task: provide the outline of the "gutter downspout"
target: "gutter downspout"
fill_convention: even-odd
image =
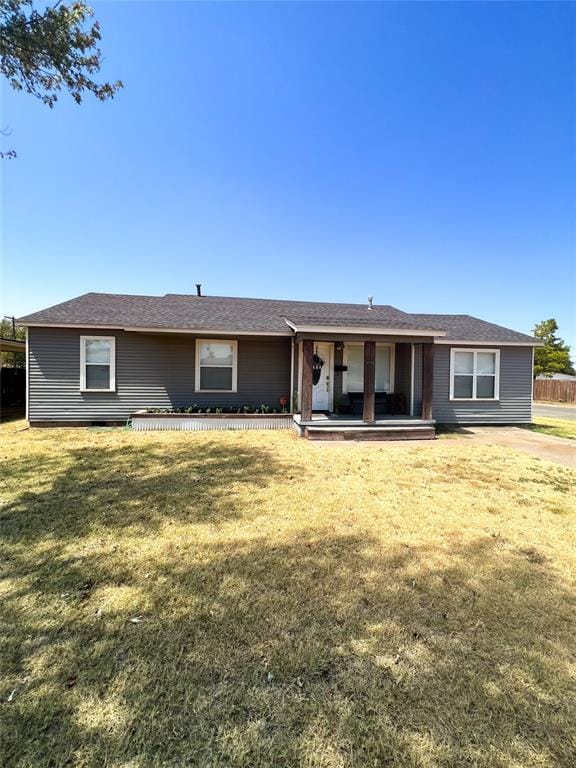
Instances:
[[[29,424],[29,329],[30,328],[26,327],[26,334],[25,361],[26,371],[25,378],[26,386],[25,417],[27,423]]]
[[[291,356],[290,379],[289,407],[290,412],[294,412],[294,358],[295,346],[294,335],[291,338]]]

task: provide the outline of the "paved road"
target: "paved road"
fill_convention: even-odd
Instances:
[[[533,408],[533,414],[536,416],[548,417],[552,418],[572,420],[576,420],[576,406],[551,405],[540,403],[534,403]]]

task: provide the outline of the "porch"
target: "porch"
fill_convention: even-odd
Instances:
[[[294,418],[295,427],[301,435],[309,439],[361,439],[374,440],[433,439],[435,435],[435,423],[432,412],[434,343],[429,337],[385,334],[373,335],[347,334],[345,338],[309,337],[302,334],[297,338],[298,352],[298,397],[299,411]]]
[[[398,415],[388,415],[378,418],[369,423],[346,415],[314,413],[309,421],[303,421],[300,414],[294,414],[294,426],[301,436],[314,440],[408,440],[433,439],[435,435],[435,420],[426,420]]]

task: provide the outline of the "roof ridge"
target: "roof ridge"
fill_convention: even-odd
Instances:
[[[90,292],[74,298],[80,298],[87,295],[98,296],[110,297],[123,298],[165,298],[161,295],[141,294],[114,293],[104,292]]]
[[[426,312],[414,312],[412,313],[406,313],[409,314],[425,315],[444,316],[449,316],[454,317],[458,316],[463,317],[473,317],[466,313],[448,313]]]
[[[368,302],[359,302],[325,301],[294,299],[284,299],[256,297],[229,296],[205,294],[199,297],[195,294],[177,293],[166,293],[161,298],[175,297],[192,298],[229,300],[246,301],[253,301],[270,303],[309,304],[314,306],[323,305],[351,306],[356,307],[364,307],[368,308]],[[387,304],[373,304],[373,308],[390,308],[403,314],[408,314],[393,305]]]

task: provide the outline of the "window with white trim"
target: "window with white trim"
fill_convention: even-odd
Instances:
[[[237,342],[226,340],[212,340],[196,339],[196,381],[195,392],[237,392]]]
[[[450,381],[450,399],[455,400],[497,400],[499,396],[499,385],[500,351],[484,349],[451,349]]]
[[[343,392],[363,392],[364,388],[364,343],[345,343],[344,354],[344,364],[347,369],[344,373],[343,380]],[[394,361],[393,347],[389,344],[380,344],[376,343],[375,375],[375,391],[380,392],[392,392]]]
[[[85,391],[115,391],[115,337],[93,336],[80,336],[80,390]]]

